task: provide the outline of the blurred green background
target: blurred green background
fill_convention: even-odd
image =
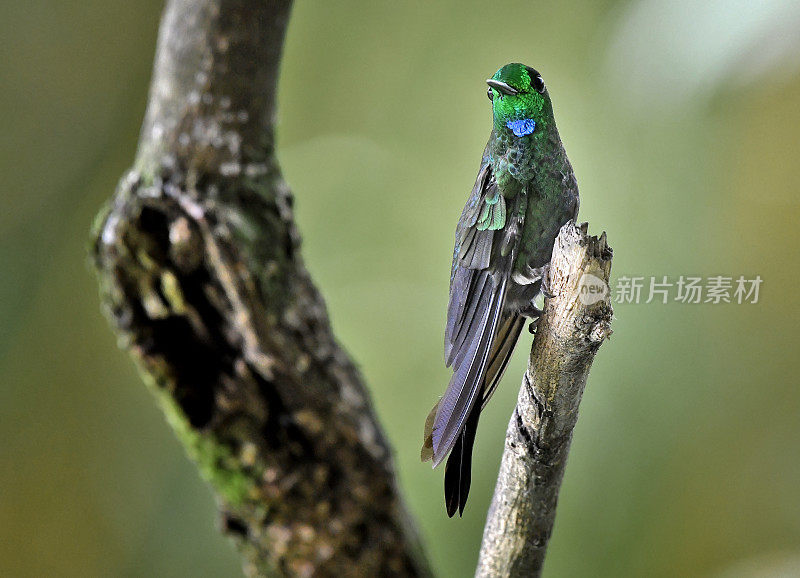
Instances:
[[[798,303],[800,240],[800,5],[796,2],[688,2],[630,1],[371,3],[298,0],[290,27],[280,90],[279,155],[295,196],[307,264],[327,299],[336,332],[364,370],[383,423],[394,445],[401,481],[441,577],[472,575],[506,430],[531,340],[524,338],[500,390],[482,418],[470,502],[463,519],[446,519],[441,474],[418,462],[424,417],[448,380],[441,352],[453,229],[474,179],[490,125],[484,79],[509,60],[539,68],[550,88],[559,126],[582,190],[581,216],[595,233],[606,229],[615,252],[614,276],[759,275],[764,279],[758,305],[616,304],[613,339],[598,354],[585,394],[546,567],[548,576],[800,576],[800,307]],[[85,263],[89,224],[133,158],[144,108],[162,2],[109,0],[6,2],[2,2],[0,179],[3,201],[0,223],[0,576],[237,576],[240,565],[231,545],[217,533],[213,496],[183,452],[99,312],[95,279]]]

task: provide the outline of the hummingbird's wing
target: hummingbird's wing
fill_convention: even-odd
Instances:
[[[447,366],[452,366],[457,355],[466,353],[468,346],[466,341],[480,301],[474,297],[480,297],[485,283],[489,281],[489,276],[481,273],[489,268],[497,230],[505,225],[505,200],[500,194],[492,175],[487,152],[485,152],[475,184],[457,225],[455,237],[455,246],[451,269],[450,295],[445,336],[445,357]]]
[[[480,412],[500,380],[524,324],[522,316],[504,310],[505,295],[509,281],[521,225],[520,216],[507,219],[506,200],[500,195],[485,151],[477,179],[457,226],[451,278],[445,344],[446,364],[453,367],[453,374],[444,395],[430,412],[425,425],[425,438],[421,453],[422,461],[432,460],[435,468],[449,454],[445,475],[445,497],[448,515],[463,511],[470,485],[472,448]]]
[[[513,254],[500,255],[499,245],[506,222],[505,199],[500,195],[486,155],[474,187],[457,226],[445,339],[446,364],[453,367],[453,375],[432,419],[428,419],[430,427],[423,450],[423,458],[430,456],[435,466],[439,464],[458,442],[477,400],[481,400],[488,369],[494,366],[490,381],[495,383],[506,363],[513,343],[507,344],[511,335],[515,342],[519,331],[503,331],[504,338],[496,343],[499,328],[509,325],[503,307],[513,259]],[[472,420],[477,426],[477,415]]]

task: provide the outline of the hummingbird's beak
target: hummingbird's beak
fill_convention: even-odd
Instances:
[[[518,91],[509,85],[503,82],[492,79],[487,79],[486,82],[490,87],[496,90],[502,94],[509,95],[514,95],[518,94]]]

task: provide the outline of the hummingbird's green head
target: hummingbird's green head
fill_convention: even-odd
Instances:
[[[536,134],[545,134],[545,129],[552,119],[552,109],[548,93],[541,75],[534,69],[519,63],[511,63],[500,68],[491,78],[486,81],[489,86],[487,94],[492,103],[495,131],[506,131],[520,137]]]

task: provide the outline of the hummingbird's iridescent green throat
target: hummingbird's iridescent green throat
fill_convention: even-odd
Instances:
[[[541,75],[533,69],[518,62],[501,67],[487,82],[493,120],[492,131],[485,149],[476,181],[456,228],[445,339],[445,358],[453,373],[445,393],[427,417],[421,457],[423,461],[432,460],[434,467],[448,457],[445,473],[445,500],[448,516],[463,512],[470,486],[472,450],[480,413],[497,386],[527,318],[536,319],[540,313],[533,301],[546,285],[549,263],[555,238],[562,225],[576,217],[578,209],[577,183],[556,127],[549,94]]]

